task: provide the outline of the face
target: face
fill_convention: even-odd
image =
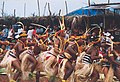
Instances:
[[[54,44],[59,45],[60,42],[59,39],[56,38],[54,41]]]
[[[91,34],[94,36],[97,34],[94,32]]]
[[[65,32],[60,33],[61,36],[64,37],[65,37]]]
[[[12,45],[10,45],[10,49],[11,49],[15,46]]]
[[[3,45],[1,47],[4,51],[6,47],[7,46]]]
[[[23,41],[26,41],[28,39],[25,37],[21,37],[22,42]]]

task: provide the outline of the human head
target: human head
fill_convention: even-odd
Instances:
[[[19,39],[23,41],[26,41],[27,38],[27,34],[24,32],[19,35],[20,36]]]

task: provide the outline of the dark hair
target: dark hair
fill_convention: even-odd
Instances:
[[[98,43],[94,43],[93,46],[99,46],[100,47],[101,46],[100,42],[96,42]]]

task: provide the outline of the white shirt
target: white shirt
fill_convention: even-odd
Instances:
[[[9,30],[7,39],[8,38],[12,38],[13,33],[12,32],[12,28],[11,30]]]
[[[29,29],[27,34],[28,36],[26,37],[32,39],[34,29],[30,30]]]
[[[18,29],[18,34],[22,33],[23,32],[23,28],[19,28],[21,29]]]

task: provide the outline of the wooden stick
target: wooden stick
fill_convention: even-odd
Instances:
[[[2,18],[4,15],[4,6],[5,2],[3,0],[2,11]]]
[[[68,14],[68,12],[67,1],[65,1],[66,10],[66,14]]]
[[[43,17],[44,16],[45,16],[46,7],[47,5],[47,1],[44,7]]]
[[[90,6],[90,0],[88,0],[88,6]]]
[[[108,5],[110,2],[110,0],[108,0]]]
[[[59,11],[59,15],[58,13],[59,17],[61,13],[61,8]]]
[[[50,8],[50,4],[48,2],[48,10],[51,17],[52,14]]]
[[[31,23],[31,25],[32,25],[44,28],[44,29],[48,29],[44,26],[39,24]]]
[[[37,0],[38,8],[38,13],[40,17],[40,9],[39,0]]]
[[[16,9],[14,9],[14,18],[16,15]]]
[[[24,5],[24,18],[26,15],[26,2]]]

